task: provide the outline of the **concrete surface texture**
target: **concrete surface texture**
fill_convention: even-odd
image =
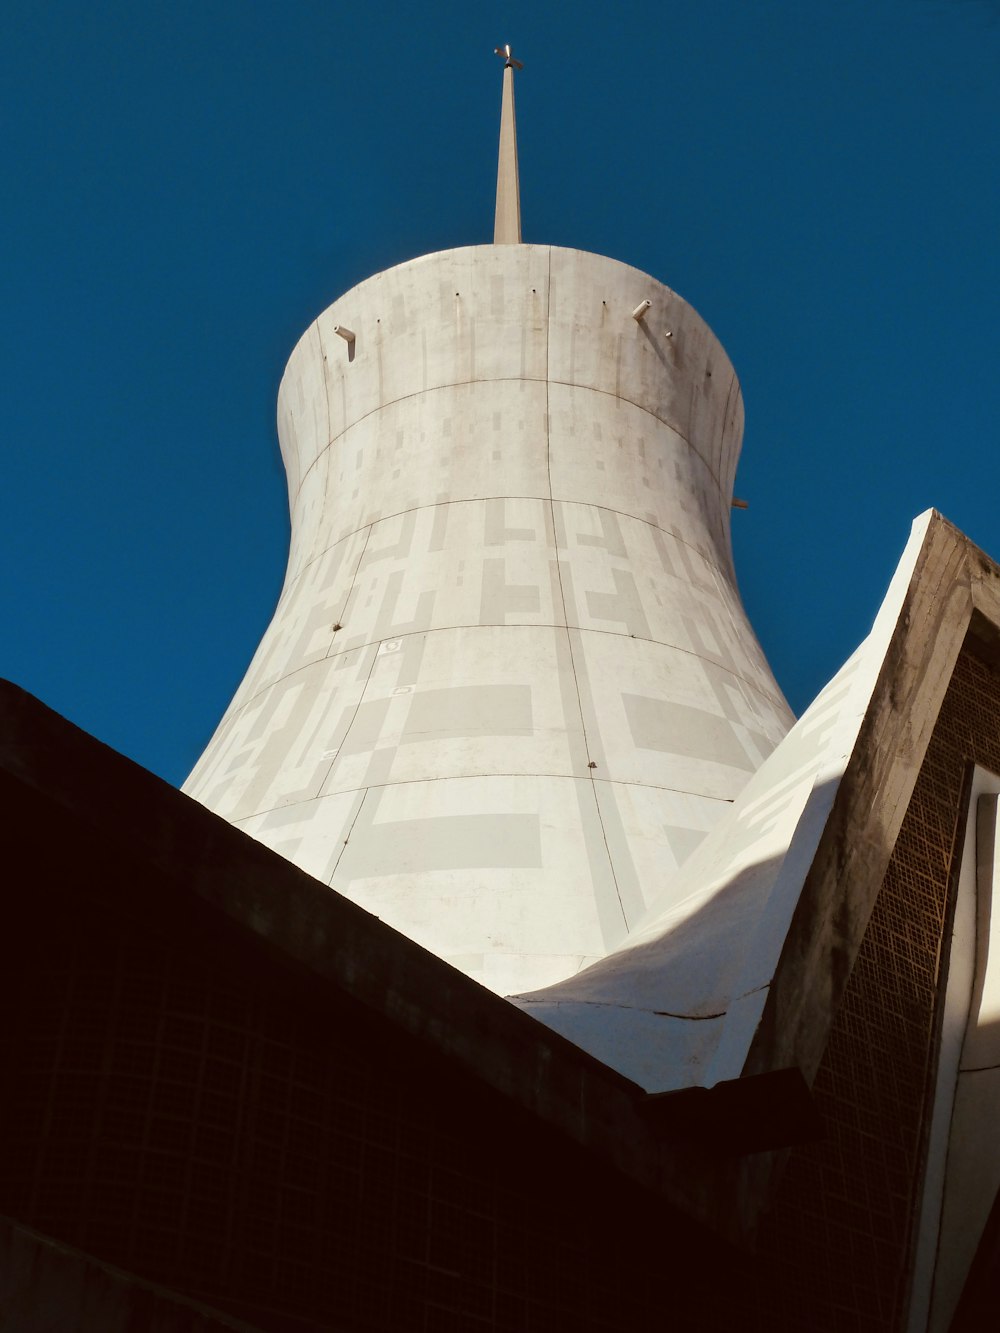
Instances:
[[[649,276],[607,258],[540,245],[500,245],[434,253],[375,276],[340,298],[308,329],[290,358],[279,394],[279,435],[289,486],[293,534],[286,578],[275,616],[224,719],[184,787],[192,796],[482,983],[501,993],[524,992],[566,978],[621,944],[793,722],[743,610],[736,587],[729,536],[730,502],[742,431],[742,400],[736,376],[717,340],[689,304]]]
[[[619,947],[595,965],[552,988],[516,998],[521,1007],[651,1092],[710,1085],[743,1073],[800,896],[881,673],[932,517],[932,510],[915,520],[911,535],[869,636],[829,683],[753,777],[679,873],[673,875]]]

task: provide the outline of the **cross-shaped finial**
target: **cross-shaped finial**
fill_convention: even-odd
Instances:
[[[505,63],[505,68],[514,68],[521,70],[524,68],[523,63],[517,60],[512,56],[510,43],[495,48],[495,54],[503,58]]]

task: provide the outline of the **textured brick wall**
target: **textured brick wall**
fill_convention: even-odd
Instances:
[[[807,1328],[835,1333],[883,1333],[903,1327],[937,1038],[937,988],[944,928],[951,908],[955,851],[964,835],[967,778],[973,761],[1000,773],[1000,680],[987,666],[965,650],[949,688],[813,1090],[828,1131],[824,1141],[793,1153],[770,1220],[762,1232],[755,1303],[762,1313],[753,1328]]]

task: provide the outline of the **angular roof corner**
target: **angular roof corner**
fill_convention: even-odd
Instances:
[[[713,830],[618,949],[574,978],[513,1002],[653,1093],[796,1066],[811,1081],[822,1057],[836,1009],[853,966],[956,661],[970,630],[1000,658],[1000,569],[936,510],[919,515],[870,633],[749,782],[724,820]]]

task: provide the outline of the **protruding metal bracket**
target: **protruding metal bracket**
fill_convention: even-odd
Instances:
[[[356,347],[356,335],[354,331],[342,325],[334,325],[334,332],[347,343],[348,361],[353,362],[355,357]]]

